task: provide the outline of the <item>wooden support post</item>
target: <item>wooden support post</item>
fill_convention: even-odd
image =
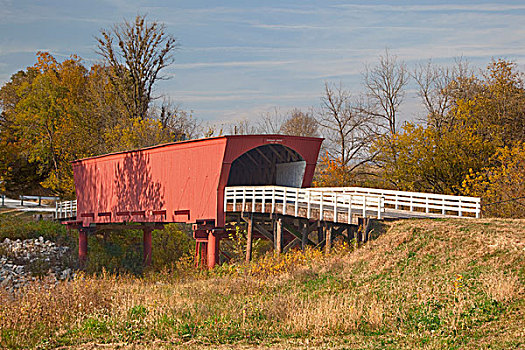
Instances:
[[[348,226],[346,230],[347,239],[347,243],[350,247],[352,241],[354,237],[354,228],[352,226]]]
[[[275,234],[274,232],[275,237],[274,241],[275,251],[276,254],[280,254],[282,251],[282,230],[283,232],[282,225],[282,218],[278,218],[276,221]]]
[[[333,225],[329,225],[326,229],[326,235],[325,252],[326,254],[330,254],[331,251],[332,241]]]
[[[362,243],[367,241],[368,240],[368,236],[369,224],[370,223],[369,218],[368,218],[362,217],[364,218],[359,218],[359,224],[357,241]]]
[[[323,242],[324,240],[323,223],[320,221],[318,221],[317,231],[318,235],[318,240],[317,244],[319,244]]]
[[[252,258],[252,250],[253,230],[253,214],[249,217],[251,218],[246,218],[245,220],[247,223],[247,237],[246,256],[246,262],[250,262]]]
[[[78,232],[78,238],[79,242],[78,244],[79,248],[78,252],[79,266],[81,269],[85,268],[87,260],[88,246],[88,232],[87,228],[80,228]]]
[[[356,245],[359,246],[362,241],[364,226],[364,218],[358,218],[358,228],[356,232]]]
[[[144,266],[148,266],[151,264],[152,256],[152,233],[153,229],[151,228],[144,228],[143,231],[143,262]]]
[[[365,242],[367,242],[368,241],[370,237],[371,227],[372,222],[371,218],[367,218],[365,221],[364,231],[365,237]]]
[[[309,225],[307,221],[302,223],[302,228],[301,245],[301,249],[304,251],[306,247],[308,241],[309,231],[308,232]]]

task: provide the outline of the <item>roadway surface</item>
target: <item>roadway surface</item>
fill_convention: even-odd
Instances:
[[[4,205],[0,207],[0,208],[4,208],[17,210],[22,211],[30,211],[47,212],[51,212],[55,213],[56,209],[55,205],[47,205],[43,203],[40,207],[37,202],[34,202],[30,200],[23,200],[23,207],[20,199],[13,199],[5,197],[3,203]],[[1,199],[0,200],[0,205],[2,204]]]

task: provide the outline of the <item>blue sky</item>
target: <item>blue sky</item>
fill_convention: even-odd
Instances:
[[[263,113],[277,107],[284,111],[293,107],[305,108],[319,105],[325,82],[341,82],[356,95],[361,91],[362,73],[366,64],[373,64],[386,47],[411,67],[430,58],[441,64],[451,64],[455,57],[462,56],[471,61],[473,66],[484,67],[493,57],[513,60],[525,72],[525,1],[455,1],[298,1],[146,1],[124,0],[65,1],[51,0],[42,1],[0,0],[0,84],[5,83],[13,73],[34,63],[37,50],[49,51],[60,60],[76,53],[89,64],[97,60],[94,37],[104,28],[140,13],[165,23],[169,30],[179,41],[180,47],[176,53],[176,62],[164,72],[172,78],[158,84],[156,95],[166,95],[201,119],[218,123],[244,119],[255,120]],[[412,119],[422,112],[411,84],[402,111],[403,119]]]

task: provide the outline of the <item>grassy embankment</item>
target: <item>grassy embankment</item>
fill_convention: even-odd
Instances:
[[[88,276],[46,290],[34,284],[14,299],[0,294],[0,346],[9,348],[52,347],[93,348],[103,343],[108,347],[160,348],[183,347],[251,348],[257,346],[279,348],[310,347],[376,349],[477,349],[481,348],[506,349],[525,347],[525,220],[421,220],[394,222],[382,236],[358,249],[340,246],[328,257],[316,251],[295,252],[279,257],[268,255],[248,266],[238,265],[223,266],[211,272],[180,271],[176,273],[155,273],[142,278],[108,275],[96,277]]]

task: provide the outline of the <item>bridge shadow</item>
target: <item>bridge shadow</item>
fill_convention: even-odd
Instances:
[[[95,165],[91,164],[84,164],[80,163],[74,171],[76,180],[75,183],[76,197],[78,205],[77,218],[84,212],[96,212],[100,208],[107,208],[108,203],[107,198],[109,196],[100,196],[99,193],[106,193],[105,190],[104,182],[97,178],[97,170]]]
[[[112,209],[113,212],[158,210],[164,209],[165,202],[164,195],[165,190],[160,181],[157,181],[153,178],[149,156],[140,152],[126,153],[122,162],[119,162],[115,168],[113,177],[116,200]],[[134,221],[140,221],[140,217],[136,217]]]

